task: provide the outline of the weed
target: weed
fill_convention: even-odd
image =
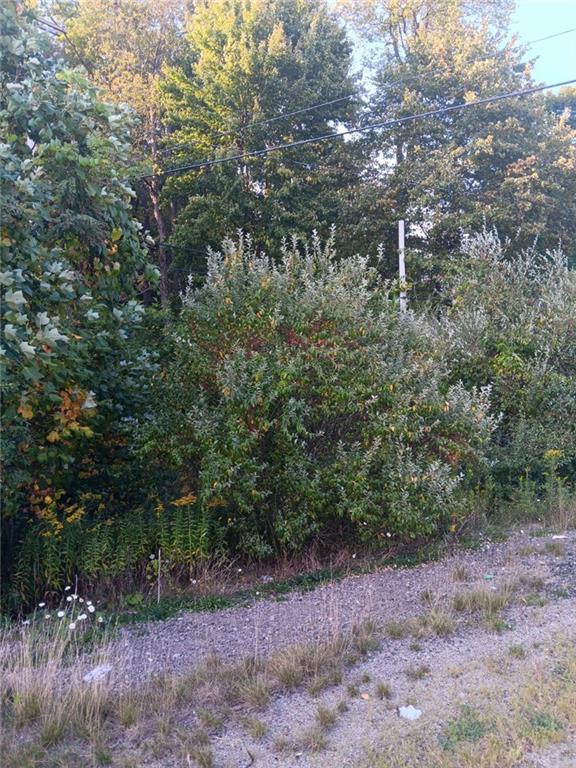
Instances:
[[[490,727],[488,723],[480,717],[479,713],[472,707],[466,705],[462,707],[460,715],[456,718],[449,720],[445,725],[439,738],[439,742],[444,750],[451,752],[459,742],[464,742],[474,743],[478,741],[489,731]]]
[[[425,664],[421,664],[413,667],[409,667],[406,671],[406,675],[413,680],[420,680],[424,678],[429,675],[431,671],[429,666]]]
[[[190,760],[199,768],[214,768],[215,763],[214,762],[213,752],[209,746],[199,746],[193,747],[186,754],[187,763],[190,765]]]
[[[508,649],[508,653],[512,658],[522,660],[520,659],[525,659],[527,654],[525,648],[521,645],[511,645]]]
[[[409,649],[414,652],[418,652],[422,650],[422,646],[420,642],[418,640],[414,639],[410,642]]]
[[[375,692],[377,697],[382,700],[389,700],[392,696],[392,691],[390,687],[387,683],[380,683],[376,685]]]
[[[430,605],[434,603],[436,599],[433,591],[429,589],[426,589],[421,592],[420,597],[421,601],[426,605]]]
[[[548,541],[545,545],[545,551],[549,554],[553,555],[557,557],[563,557],[566,552],[566,546],[564,541]]]
[[[322,729],[326,730],[334,726],[337,720],[337,710],[320,705],[317,710],[315,717],[317,725]]]
[[[306,730],[298,737],[297,741],[300,747],[311,752],[319,752],[326,748],[326,740],[323,728],[317,725],[311,727]]]
[[[369,674],[365,673],[363,673],[360,678],[360,682],[365,684],[370,682],[371,678]]]
[[[246,716],[241,718],[240,717],[240,722],[252,739],[259,740],[265,737],[268,731],[268,726],[263,721],[256,718]]]
[[[388,636],[394,639],[402,639],[406,637],[409,633],[410,629],[406,622],[399,622],[394,620],[389,622],[385,624],[385,630]]]
[[[208,731],[215,732],[219,731],[223,725],[223,719],[212,711],[204,708],[199,708],[197,711],[197,715],[200,722]]]
[[[459,564],[454,568],[453,575],[453,580],[459,582],[463,582],[468,581],[469,577],[469,572],[465,565]]]
[[[290,747],[290,741],[284,736],[280,736],[275,739],[273,746],[274,750],[278,752],[283,753],[287,751]]]
[[[421,629],[422,633],[431,634],[441,637],[447,637],[453,634],[455,630],[455,623],[452,615],[438,606],[432,606],[424,615],[419,618],[418,623]]]
[[[352,698],[358,697],[359,693],[359,689],[358,689],[357,685],[351,683],[347,685],[347,691],[348,695]]]
[[[485,618],[489,618],[497,614],[510,604],[514,593],[514,586],[510,583],[506,583],[498,590],[492,590],[485,586],[456,593],[453,599],[453,606],[456,611],[461,612],[479,613]]]

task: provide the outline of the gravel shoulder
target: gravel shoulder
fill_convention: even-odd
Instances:
[[[373,573],[350,577],[324,585],[304,594],[293,592],[285,600],[261,599],[250,606],[230,608],[213,613],[185,613],[162,622],[152,622],[122,629],[113,654],[129,660],[121,673],[125,682],[132,684],[157,674],[185,672],[213,653],[227,661],[269,652],[286,646],[325,639],[346,631],[360,621],[370,618],[381,624],[413,618],[422,613],[422,593],[426,590],[433,592],[440,601],[450,602],[463,585],[453,576],[457,570],[467,573],[467,583],[488,585],[495,589],[507,581],[525,577],[542,582],[542,599],[558,602],[558,611],[564,611],[563,602],[576,597],[576,533],[568,533],[562,539],[519,532],[503,543],[487,543],[476,551],[463,551],[445,559],[411,568],[385,568]],[[454,642],[463,646],[470,642],[471,627],[463,618]],[[519,604],[511,611],[511,621],[516,622],[529,615],[528,606]],[[553,553],[557,546],[564,550],[562,556]]]

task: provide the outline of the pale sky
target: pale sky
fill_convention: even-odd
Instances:
[[[576,0],[517,0],[517,8],[512,29],[518,36],[520,41],[526,42],[565,30],[576,27]],[[559,82],[576,78],[576,31],[554,39],[540,42],[529,49],[528,56],[538,58],[535,65],[534,74],[535,80],[545,83]]]

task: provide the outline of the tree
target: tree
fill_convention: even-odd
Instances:
[[[560,240],[568,250],[576,243],[576,150],[573,132],[565,116],[557,118],[546,108],[544,96],[531,96],[433,116],[379,132],[369,137],[373,157],[372,184],[380,190],[381,207],[390,220],[406,218],[411,226],[411,244],[427,253],[441,254],[458,245],[462,228],[467,231],[481,228],[484,220],[525,247],[537,237],[544,248],[556,246]],[[371,121],[400,117],[532,87],[531,64],[523,62],[523,51],[513,41],[506,43],[506,26],[496,24],[496,19],[506,20],[510,3],[467,3],[462,0],[431,0],[364,2],[360,0],[352,4],[362,25],[371,20],[374,32],[383,52],[374,74],[375,85],[370,106]]]
[[[162,85],[165,118],[169,131],[171,152],[167,166],[178,166],[195,160],[219,158],[331,132],[354,116],[356,88],[351,73],[351,49],[343,30],[324,4],[305,0],[217,0],[197,3],[186,27],[190,53],[186,66],[170,68]],[[274,249],[290,233],[305,233],[337,221],[345,205],[345,187],[353,181],[358,167],[346,146],[326,142],[215,166],[169,178],[165,187],[166,199],[177,200],[178,215],[172,241],[184,248],[198,249],[208,244],[217,246],[223,237],[240,228],[251,234],[257,249]],[[340,101],[292,117],[290,112],[342,97]]]
[[[45,586],[58,583],[67,549],[60,543],[84,521],[119,509],[128,486],[127,463],[130,423],[125,417],[135,412],[139,399],[145,397],[129,345],[143,315],[138,295],[146,281],[154,278],[141,243],[141,226],[131,216],[132,191],[126,183],[130,114],[101,103],[94,88],[77,72],[65,71],[47,37],[36,30],[33,15],[12,1],[2,6],[0,134],[10,142],[1,144],[1,218],[2,366],[3,515],[2,538],[3,570],[13,571],[20,561],[23,591],[32,592],[34,577]],[[34,563],[29,569],[23,565],[28,556]]]
[[[159,168],[162,160],[161,142],[164,132],[158,90],[165,66],[178,62],[182,54],[185,8],[185,0],[78,0],[64,10],[56,11],[56,19],[65,27],[61,39],[73,64],[80,64],[85,67],[92,82],[99,86],[104,97],[113,103],[130,105],[141,120],[132,133],[134,155],[138,162],[136,173],[149,173]],[[160,273],[160,297],[165,305],[168,299],[168,274],[170,258],[164,244],[168,240],[170,229],[170,213],[160,204],[161,181],[153,176],[144,185],[151,209],[151,227],[157,235]]]

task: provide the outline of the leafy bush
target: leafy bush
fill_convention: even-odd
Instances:
[[[147,278],[153,278],[141,241],[140,226],[131,216],[132,193],[124,180],[131,117],[100,102],[96,92],[78,73],[63,71],[47,37],[36,33],[28,12],[11,1],[1,9],[2,99],[0,103],[1,167],[1,284],[2,297],[3,492],[2,565],[22,594],[32,594],[36,584],[55,586],[78,563],[71,563],[70,541],[80,528],[95,526],[126,509],[130,486],[131,417],[145,404],[144,380],[154,361],[133,342],[144,311],[137,298]]]
[[[210,254],[206,284],[199,288],[189,287],[174,331],[173,352],[157,384],[157,414],[143,450],[151,457],[174,468],[180,476],[180,493],[188,494],[190,514],[196,528],[197,555],[219,548],[258,557],[300,548],[312,540],[347,535],[373,542],[391,535],[407,537],[430,535],[458,515],[463,479],[472,480],[480,467],[482,449],[493,428],[487,388],[467,392],[459,382],[449,387],[429,348],[434,340],[425,323],[410,315],[401,318],[388,286],[364,257],[336,261],[333,240],[323,247],[317,239],[301,249],[296,242],[283,246],[281,261],[277,266],[242,239],[236,244],[226,240],[222,253]]]
[[[463,381],[468,386],[491,386],[494,412],[503,414],[490,449],[495,474],[502,484],[516,484],[523,474],[541,482],[552,466],[567,478],[576,479],[576,273],[570,270],[561,252],[538,253],[536,248],[511,256],[494,232],[484,232],[465,241],[462,251],[452,262],[452,273],[445,286],[445,296],[451,304],[441,317],[443,343],[438,348],[446,351],[444,362],[450,366],[452,381]]]

